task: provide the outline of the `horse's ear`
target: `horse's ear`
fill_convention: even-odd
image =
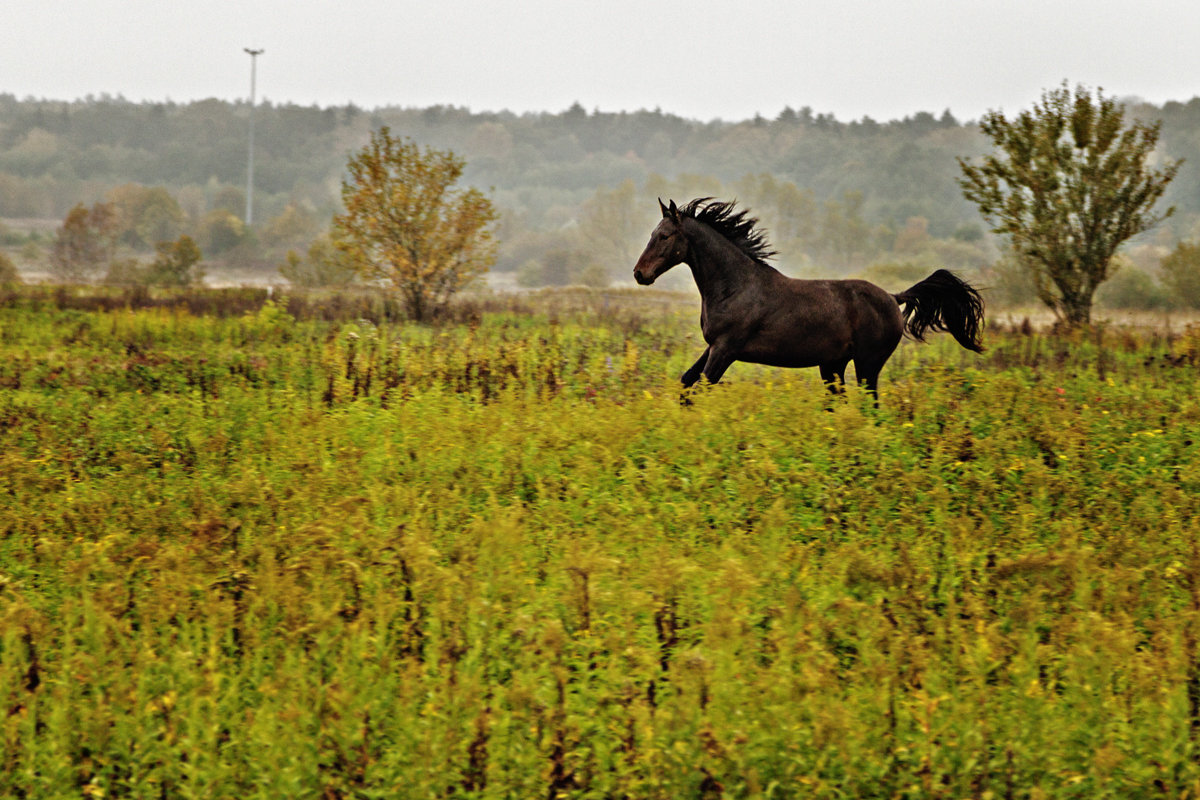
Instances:
[[[662,214],[663,218],[670,216],[670,212],[667,207],[662,202],[660,197],[658,200]]]
[[[669,208],[667,210],[671,218],[678,222],[679,220],[679,213],[678,209],[674,200],[671,200]]]

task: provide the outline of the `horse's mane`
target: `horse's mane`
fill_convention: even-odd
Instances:
[[[758,220],[749,216],[746,209],[735,210],[736,200],[727,202],[717,201],[710,197],[701,197],[693,200],[678,210],[681,214],[706,224],[722,235],[755,262],[766,265],[766,261],[777,254],[767,241],[765,232],[757,228]]]

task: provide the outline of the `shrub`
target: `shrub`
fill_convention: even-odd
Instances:
[[[294,286],[305,287],[344,287],[353,283],[356,277],[356,270],[344,253],[333,245],[328,235],[322,235],[315,240],[308,249],[306,256],[302,257],[294,250],[289,250],[284,264],[279,267],[279,273]]]
[[[1200,308],[1200,243],[1188,242],[1180,242],[1174,251],[1164,258],[1162,265],[1162,281],[1174,305],[1189,308]]]
[[[13,283],[20,282],[20,276],[15,264],[9,256],[0,250],[0,283]]]
[[[1149,273],[1123,262],[1112,277],[1100,287],[1097,293],[1097,300],[1103,306],[1111,308],[1146,310],[1163,308],[1168,305],[1169,300],[1166,290]]]
[[[988,290],[988,300],[1002,306],[1013,307],[1027,306],[1038,302],[1037,288],[1030,271],[1010,248],[1006,248],[999,259],[984,271],[984,282]]]

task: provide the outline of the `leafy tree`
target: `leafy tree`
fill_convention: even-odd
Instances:
[[[1163,283],[1176,304],[1190,308],[1200,308],[1200,243],[1183,241],[1179,243],[1174,250],[1163,259],[1161,266]]]
[[[157,286],[182,288],[201,283],[204,273],[198,266],[202,258],[201,250],[192,238],[182,234],[176,242],[164,241],[156,245],[156,258],[149,264],[142,264],[135,258],[119,258],[111,261],[103,282],[111,285],[128,286]]]
[[[356,276],[356,271],[344,252],[335,247],[328,235],[323,235],[314,240],[303,257],[293,249],[286,253],[285,263],[279,267],[280,274],[295,286],[312,287],[342,287],[350,284]]]
[[[95,203],[90,210],[81,203],[71,208],[58,231],[49,257],[51,274],[61,281],[76,282],[91,279],[97,271],[111,260],[116,247],[117,215],[110,203]]]
[[[175,242],[163,241],[156,245],[157,256],[148,269],[146,282],[152,285],[178,287],[186,287],[200,282],[203,278],[203,274],[197,267],[202,258],[201,250],[190,236],[182,235]]]
[[[248,233],[242,220],[226,209],[218,208],[207,213],[200,221],[197,232],[203,250],[214,256],[232,249],[243,243],[247,238]]]
[[[428,148],[423,151],[409,138],[394,138],[386,126],[371,135],[370,142],[348,161],[349,178],[341,184],[345,213],[333,216],[335,243],[345,252],[361,276],[399,294],[409,314],[420,322],[428,319],[471,280],[484,272],[495,261],[495,247],[490,227],[497,215],[490,200],[476,189],[455,188],[466,163],[452,152]]]
[[[171,240],[181,234],[186,220],[183,212],[175,198],[164,187],[150,187],[132,183],[119,186],[109,191],[106,198],[116,212],[116,224],[120,242],[133,248],[148,249],[158,242]]]
[[[1179,162],[1165,162],[1160,170],[1147,165],[1158,140],[1161,123],[1124,125],[1124,111],[1113,99],[1077,86],[1073,95],[1064,82],[1063,87],[1043,93],[1042,102],[1010,121],[999,111],[988,112],[979,124],[998,152],[985,156],[979,167],[960,157],[962,191],[993,225],[993,231],[1007,236],[1021,263],[1031,270],[1039,298],[1069,325],[1088,324],[1096,288],[1112,274],[1114,254],[1124,241],[1150,228],[1173,212],[1173,207],[1160,216],[1151,212],[1179,167]]]

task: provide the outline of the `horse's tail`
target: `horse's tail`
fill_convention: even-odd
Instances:
[[[906,329],[912,337],[923,341],[926,330],[950,332],[964,348],[977,352],[983,350],[979,337],[983,319],[984,305],[978,291],[946,269],[938,269],[933,274],[906,290],[893,296],[903,308]]]

